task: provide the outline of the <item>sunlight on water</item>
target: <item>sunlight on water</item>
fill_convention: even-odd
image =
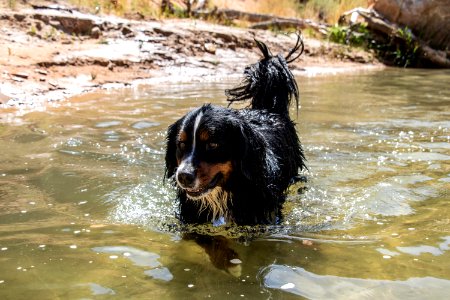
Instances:
[[[264,285],[270,288],[284,290],[284,291],[311,299],[393,299],[408,298],[421,299],[425,298],[436,299],[443,299],[448,296],[448,291],[450,288],[450,281],[430,277],[420,278],[413,278],[403,281],[375,280],[371,279],[347,278],[325,275],[319,275],[312,273],[300,268],[277,265],[270,265],[263,273],[263,279]]]
[[[175,218],[176,204],[173,200],[176,196],[174,190],[163,182],[163,178],[157,176],[148,180],[149,182],[131,186],[126,186],[109,194],[106,201],[114,203],[115,208],[110,217],[112,222],[117,222],[140,225],[149,228],[161,228],[165,225],[177,222]]]
[[[176,217],[175,189],[164,178],[165,133],[168,126],[194,107],[206,102],[226,105],[223,90],[236,82],[164,84],[88,95],[45,111],[3,116],[0,125],[0,141],[3,145],[0,175],[0,299],[36,298],[60,298],[77,299],[98,297],[178,299],[182,297],[232,299],[237,298],[276,299],[293,297],[351,299],[378,298],[445,299],[450,288],[450,209],[448,205],[450,185],[450,93],[446,87],[450,75],[445,71],[402,70],[386,70],[378,72],[332,77],[298,78],[301,94],[301,108],[298,115],[292,110],[307,159],[307,182],[290,186],[282,223],[276,226],[181,226]]]

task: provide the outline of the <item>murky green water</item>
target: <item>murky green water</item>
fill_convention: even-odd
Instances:
[[[380,72],[299,79],[302,95],[302,104],[297,123],[310,168],[307,190],[301,195],[293,189],[285,209],[285,224],[249,239],[231,239],[219,245],[225,251],[234,250],[239,260],[240,276],[234,276],[213,266],[206,250],[167,225],[176,223],[173,189],[162,183],[165,128],[190,109],[204,102],[225,103],[223,89],[232,86],[232,82],[222,83],[165,84],[87,96],[44,111],[18,115],[2,113],[0,127],[0,299],[178,299],[186,297],[193,299],[291,299],[299,297],[337,299],[445,299],[450,295],[450,104],[449,71],[386,70]]]

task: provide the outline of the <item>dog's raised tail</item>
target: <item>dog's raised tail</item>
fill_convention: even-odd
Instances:
[[[287,65],[298,58],[303,52],[304,48],[304,44],[300,34],[297,34],[297,40],[296,44],[286,57],[279,55],[273,56],[266,44],[255,39],[257,45],[264,57],[258,62],[245,68],[244,73],[245,77],[241,85],[235,88],[231,89],[225,91],[228,102],[241,101],[251,99],[251,107],[254,109],[266,109],[272,112],[282,114],[288,114],[288,109],[293,97],[298,108],[299,96],[298,87],[293,75]]]

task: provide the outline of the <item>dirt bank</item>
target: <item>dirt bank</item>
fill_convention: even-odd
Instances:
[[[61,100],[100,88],[131,85],[137,82],[149,83],[164,80],[206,80],[241,75],[244,66],[258,59],[258,54],[254,46],[253,37],[266,42],[274,53],[286,53],[295,43],[295,35],[288,36],[264,30],[252,30],[218,25],[198,20],[184,19],[172,19],[149,21],[136,21],[107,16],[99,16],[80,13],[75,10],[21,8],[16,11],[4,9],[0,16],[0,104],[2,108],[26,106],[30,108],[42,106],[49,102]],[[367,68],[375,65],[380,66],[370,53],[360,50],[305,37],[305,54],[291,66],[296,74],[307,74]]]

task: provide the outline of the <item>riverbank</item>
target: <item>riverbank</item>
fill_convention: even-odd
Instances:
[[[288,36],[265,30],[255,30],[233,27],[229,27],[194,19],[169,19],[145,21],[138,21],[109,16],[101,16],[82,13],[75,10],[57,8],[59,9],[40,9],[24,8],[14,11],[5,9],[0,15],[0,106],[4,108],[13,107],[21,107],[34,108],[99,89],[165,81],[217,80],[221,78],[241,75],[245,66],[256,61],[260,57],[254,46],[254,38],[265,41],[274,53],[287,53],[295,43],[295,35]],[[290,67],[296,75],[312,75],[354,71],[382,66],[371,53],[362,50],[311,38],[305,37],[305,54]]]

